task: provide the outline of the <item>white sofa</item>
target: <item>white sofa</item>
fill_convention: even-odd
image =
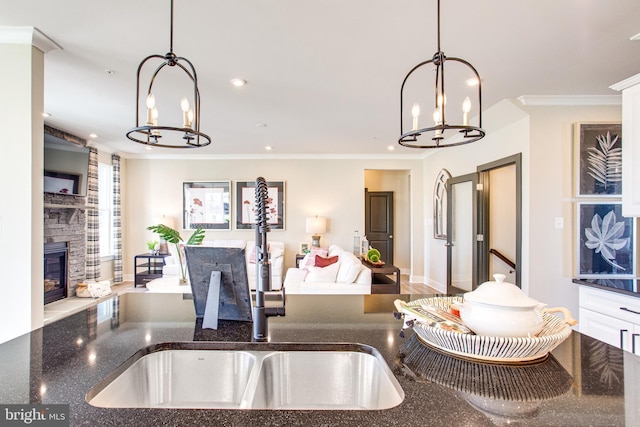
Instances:
[[[338,262],[325,267],[311,266],[315,253],[307,254],[300,263],[298,268],[291,268],[287,270],[284,285],[286,294],[371,294],[371,286],[372,278],[370,269],[363,265],[357,257],[350,252],[344,250],[338,246],[332,245],[327,252],[327,259],[338,255]]]
[[[245,255],[247,271],[247,275],[250,289],[256,290],[256,268],[254,248],[255,248],[255,241],[251,240],[247,241],[241,240],[214,240],[212,241],[203,241],[201,246],[241,248],[245,250]],[[282,288],[283,263],[285,246],[283,242],[275,241],[268,241],[271,265],[271,285],[273,290],[278,290]],[[176,276],[180,277],[181,273],[176,248],[174,244],[168,244],[170,256],[165,257],[165,265],[163,268],[163,276]],[[186,262],[183,255],[183,262]]]

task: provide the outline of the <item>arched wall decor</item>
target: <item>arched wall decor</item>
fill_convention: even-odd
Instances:
[[[452,177],[446,169],[442,169],[437,176],[434,187],[434,197],[433,201],[434,209],[434,239],[441,239],[446,240],[447,238],[447,180]]]

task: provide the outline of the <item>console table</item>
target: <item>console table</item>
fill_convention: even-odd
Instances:
[[[134,283],[134,287],[141,286],[146,286],[146,283],[152,280],[162,277],[162,270],[165,263],[164,258],[170,255],[168,254],[141,254],[134,257],[135,278]]]

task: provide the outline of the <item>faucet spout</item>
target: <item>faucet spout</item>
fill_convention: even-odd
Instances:
[[[255,226],[256,234],[255,244],[256,252],[256,298],[253,310],[253,340],[259,342],[263,342],[268,340],[268,317],[279,316],[285,316],[285,300],[284,289],[282,292],[282,300],[283,302],[281,307],[266,307],[265,300],[265,292],[271,291],[271,264],[269,258],[267,239],[267,234],[270,230],[267,211],[268,200],[268,188],[264,178],[260,177],[256,180],[255,192],[256,200],[256,222]]]

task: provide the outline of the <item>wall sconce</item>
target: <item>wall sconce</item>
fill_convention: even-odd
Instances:
[[[317,216],[313,217],[306,217],[306,233],[312,234],[312,247],[320,247],[320,234],[326,233],[326,227],[327,223],[326,218]]]

